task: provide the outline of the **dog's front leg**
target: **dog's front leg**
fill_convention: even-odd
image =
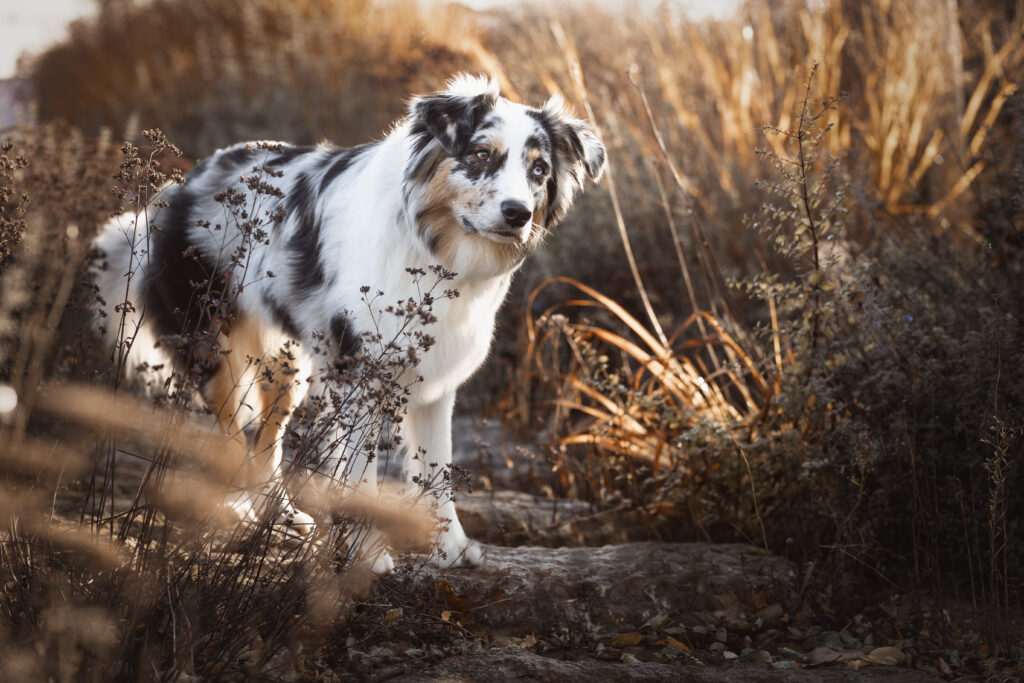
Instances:
[[[407,449],[405,464],[406,479],[413,486],[427,489],[437,500],[438,534],[433,559],[439,566],[449,567],[464,563],[479,566],[484,558],[481,546],[467,537],[458,518],[453,499],[452,462],[452,418],[455,396],[454,390],[433,403],[410,406],[402,430]]]
[[[362,390],[353,385],[335,380],[325,361],[315,368],[305,405],[313,416],[303,427],[303,435],[311,450],[304,458],[309,463],[310,473],[309,484],[315,493],[316,507],[328,517],[339,510],[363,508],[357,497],[365,497],[374,501],[378,499],[376,448],[380,417],[372,410],[373,402],[365,400]],[[348,540],[357,557],[377,574],[386,574],[396,567],[380,531],[368,520],[354,528]]]

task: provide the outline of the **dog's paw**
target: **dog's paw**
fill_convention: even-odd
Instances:
[[[300,510],[290,503],[283,506],[278,515],[276,527],[290,537],[304,538],[312,534],[315,528],[315,521],[312,516]]]
[[[272,520],[274,530],[282,534],[285,540],[300,540],[309,536],[315,530],[315,520],[311,516],[295,507],[288,498],[274,502],[280,506]],[[258,523],[268,503],[268,496],[262,492],[255,497],[243,490],[230,495],[225,501],[225,507],[230,514],[235,517],[238,521],[253,525]]]
[[[392,573],[395,568],[395,563],[390,553],[386,550],[381,550],[375,558],[370,568],[374,575],[379,576]]]
[[[224,509],[232,516],[240,522],[253,522],[257,520],[258,516],[256,508],[249,494],[244,491],[238,491],[227,496],[224,502]]]
[[[433,563],[442,568],[448,568],[462,565],[473,566],[482,566],[484,559],[484,551],[482,545],[468,538],[462,528],[458,527],[441,533],[436,547],[431,559]]]
[[[388,574],[395,570],[395,562],[388,550],[383,536],[380,531],[371,526],[361,530],[350,541],[353,545],[357,561],[367,568],[376,576]]]

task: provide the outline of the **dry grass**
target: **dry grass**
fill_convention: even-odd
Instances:
[[[399,1],[381,4],[358,0],[262,0],[256,3],[238,0],[184,3],[162,0],[140,3],[106,0],[97,22],[74,25],[69,41],[43,54],[32,69],[38,91],[40,116],[70,120],[92,132],[106,126],[130,138],[144,128],[160,127],[191,155],[205,155],[222,146],[244,139],[280,139],[309,144],[326,137],[342,144],[355,144],[380,135],[384,125],[403,113],[407,94],[433,89],[451,73],[473,64],[454,44],[469,27],[457,8],[435,11],[425,23],[415,2]]]
[[[676,330],[672,340],[684,338],[700,317],[715,334],[673,346],[660,343],[656,336],[614,300],[588,286],[568,278],[554,278],[531,294],[531,304],[544,289],[562,282],[587,295],[585,299],[566,298],[545,311],[537,321],[528,315],[529,349],[527,353],[526,378],[536,372],[540,381],[562,383],[571,394],[552,403],[559,409],[579,412],[592,418],[584,428],[559,439],[560,445],[591,444],[601,452],[617,453],[646,461],[656,472],[661,462],[686,456],[672,447],[679,434],[700,423],[713,424],[725,431],[751,425],[761,414],[770,389],[754,361],[709,313],[695,313]],[[713,369],[712,347],[717,345],[733,363]],[[570,320],[574,310],[598,309],[581,320]],[[590,320],[610,314],[612,324],[600,325]],[[564,431],[557,424],[560,415],[556,412],[554,432]],[[613,331],[615,327],[625,328],[623,334]],[[703,349],[704,358],[694,353]],[[561,347],[568,346],[568,358]]]

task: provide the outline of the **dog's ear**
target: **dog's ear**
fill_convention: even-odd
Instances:
[[[550,97],[543,109],[543,114],[555,124],[555,129],[560,139],[556,141],[556,147],[565,160],[571,164],[581,164],[592,181],[598,182],[603,174],[606,164],[606,150],[589,123],[575,118],[561,96],[556,93]]]
[[[497,83],[493,79],[461,76],[450,81],[446,90],[429,96],[417,98],[412,103],[412,116],[415,123],[421,125],[433,138],[437,140],[449,155],[457,156],[463,153],[473,134],[487,113],[493,109],[499,95]]]
[[[548,213],[546,223],[549,228],[562,219],[570,207],[577,193],[582,191],[586,177],[597,183],[602,176],[607,162],[606,149],[589,123],[574,117],[559,94],[554,94],[540,112],[538,118],[552,139],[554,150],[554,165],[552,177],[549,181]]]

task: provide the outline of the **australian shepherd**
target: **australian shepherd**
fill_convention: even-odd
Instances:
[[[243,501],[232,504],[243,515],[259,514],[259,489],[280,480],[285,424],[305,397],[354,375],[337,372],[339,361],[357,359],[368,332],[386,340],[398,332],[401,316],[380,316],[366,301],[370,288],[392,301],[420,300],[423,293],[413,274],[441,266],[457,295],[433,299],[429,331],[433,343],[416,364],[402,419],[395,426],[406,449],[404,473],[411,483],[433,478],[439,524],[433,558],[443,566],[481,563],[481,548],[464,534],[452,500],[450,477],[430,477],[449,468],[452,460],[452,416],[457,388],[484,362],[492,337],[496,313],[509,288],[512,275],[567,211],[587,179],[599,181],[605,166],[606,152],[590,125],[573,117],[556,94],[540,109],[504,99],[493,78],[457,76],[441,92],[412,99],[408,114],[382,140],[347,150],[325,144],[306,147],[272,143],[244,143],[220,151],[198,163],[182,185],[170,185],[147,211],[113,218],[94,243],[104,255],[94,268],[102,328],[111,347],[127,353],[126,372],[180,367],[183,355],[172,341],[186,330],[205,330],[214,343],[207,350],[199,392],[227,434],[244,439],[249,454]],[[351,427],[321,434],[321,472],[347,472],[347,484],[364,492],[377,491],[377,471],[368,448],[345,448],[353,436]],[[278,495],[274,516],[293,533],[311,532],[315,520]],[[244,377],[262,364],[266,379],[274,369],[280,379],[256,382],[257,391],[241,392]],[[393,559],[384,551],[371,560],[378,573],[393,569]],[[193,363],[201,353],[194,344],[184,359]]]

